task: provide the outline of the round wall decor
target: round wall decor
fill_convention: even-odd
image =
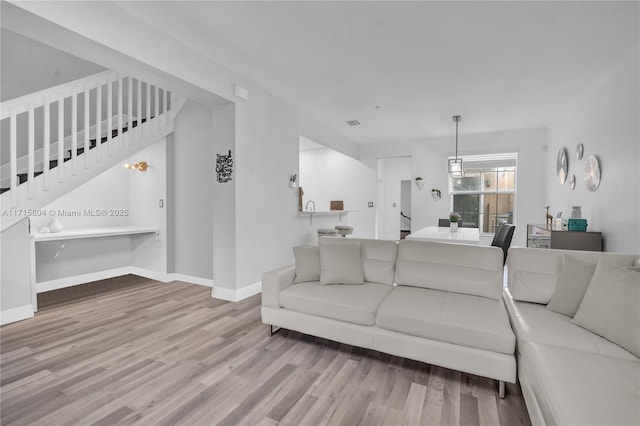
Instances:
[[[601,177],[599,163],[597,157],[590,155],[587,160],[585,166],[585,170],[584,179],[586,186],[589,191],[594,192],[598,189],[600,183]]]
[[[569,179],[569,183],[571,190],[574,190],[575,188],[575,175],[572,174]]]
[[[563,147],[561,147],[558,153],[557,162],[557,174],[559,178],[560,184],[564,184],[566,181],[568,170],[568,161],[566,149]]]
[[[583,158],[584,148],[582,143],[579,143],[576,148],[576,156],[578,160],[581,160]]]

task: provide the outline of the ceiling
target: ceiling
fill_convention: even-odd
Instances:
[[[638,2],[578,1],[497,1],[408,1],[315,1],[275,2],[172,1],[136,2],[120,1],[118,6],[228,68],[246,77],[300,108],[353,141],[361,143],[413,140],[452,134],[455,130],[451,115],[461,114],[460,134],[546,126],[633,48],[638,48],[640,15]],[[350,128],[346,122],[357,119],[362,125]]]

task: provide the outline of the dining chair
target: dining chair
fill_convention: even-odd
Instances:
[[[441,227],[449,227],[450,225],[450,220],[445,218],[446,219],[440,218],[438,221],[438,226]]]
[[[514,225],[507,223],[503,223],[499,229],[491,245],[493,246],[502,248],[503,252],[503,264],[505,264],[507,258],[508,250],[510,246],[515,229]]]

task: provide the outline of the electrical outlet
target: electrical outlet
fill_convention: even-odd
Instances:
[[[394,201],[393,206],[393,207],[397,207],[395,206],[397,205]]]
[[[164,201],[165,200],[161,199],[159,201],[159,207],[162,208],[164,207]]]
[[[374,203],[372,202],[368,202],[368,207],[370,207],[370,208],[374,207]]]

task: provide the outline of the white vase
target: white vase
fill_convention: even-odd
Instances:
[[[49,229],[50,233],[55,233],[60,232],[63,228],[62,224],[60,222],[57,218],[53,218],[49,223],[47,226]]]
[[[450,232],[458,232],[458,222],[450,222]]]

